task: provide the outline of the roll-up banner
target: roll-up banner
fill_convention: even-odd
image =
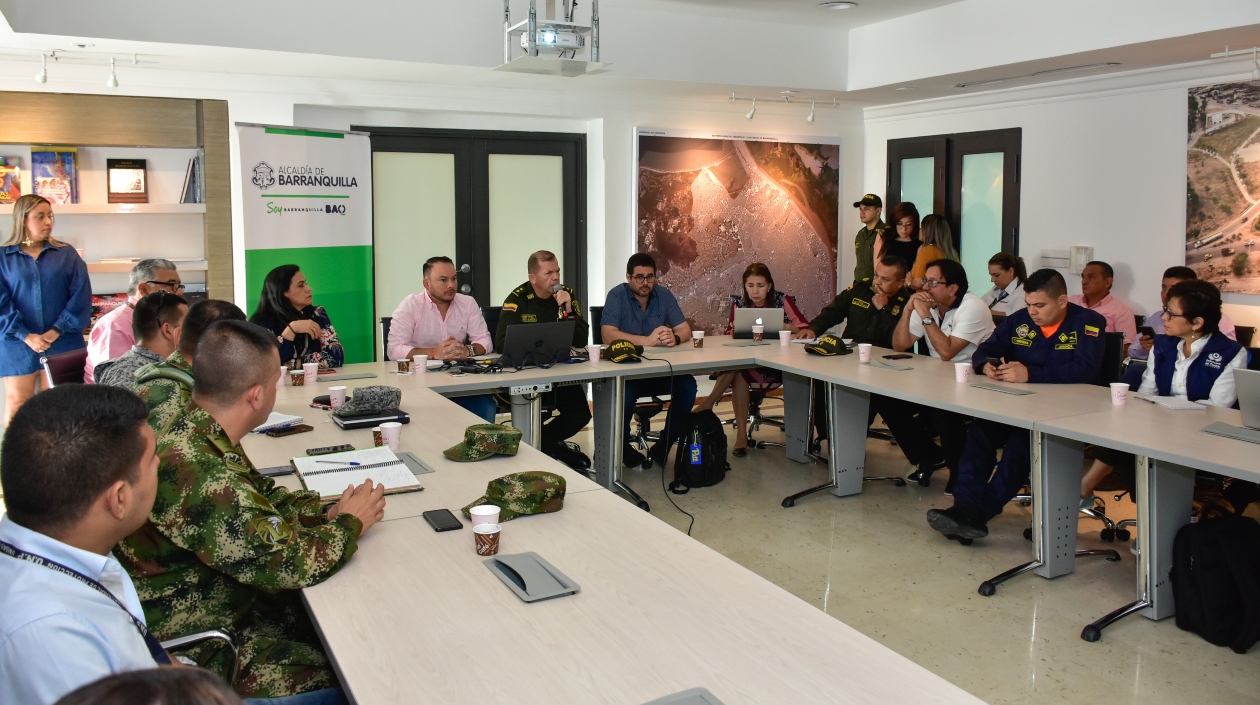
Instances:
[[[346,363],[371,361],[374,356],[371,151],[369,135],[361,133],[246,124],[237,123],[242,169],[247,311],[251,314],[257,307],[266,275],[277,266],[296,263],[313,289],[314,305],[325,307],[344,349]]]

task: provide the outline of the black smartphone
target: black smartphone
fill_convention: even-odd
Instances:
[[[433,528],[437,532],[441,532],[462,529],[462,524],[458,518],[448,509],[439,509],[422,512],[422,516]]]
[[[891,360],[896,360],[911,359],[913,356],[907,353],[898,353],[894,354],[884,355],[882,359]]]
[[[1139,326],[1138,331],[1141,335],[1152,338],[1155,337],[1155,332],[1152,326]]]
[[[997,368],[1004,364],[1000,358],[990,357],[986,358],[987,363],[995,368]]]
[[[312,431],[314,430],[312,426],[305,424],[300,424],[289,427],[267,431],[266,435],[270,437],[277,438],[300,433]]]

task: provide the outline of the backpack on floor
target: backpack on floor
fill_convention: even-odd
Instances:
[[[1194,632],[1215,645],[1229,647],[1237,653],[1244,653],[1260,639],[1260,524],[1251,518],[1229,513],[1182,526],[1174,539],[1173,564],[1170,575],[1175,601],[1175,617],[1178,628]]]
[[[669,486],[670,491],[676,494],[685,494],[692,488],[712,486],[721,482],[730,468],[727,457],[727,439],[720,420],[710,409],[690,414],[688,428],[679,442],[674,465],[674,480]]]

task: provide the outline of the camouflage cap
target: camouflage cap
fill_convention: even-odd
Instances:
[[[397,388],[383,385],[376,385],[362,387],[355,389],[352,397],[332,413],[336,416],[343,417],[357,416],[365,414],[376,413],[398,409],[401,399],[401,390]]]
[[[444,455],[449,459],[460,462],[481,461],[496,454],[516,455],[522,435],[520,430],[509,426],[497,424],[477,424],[466,428],[463,442],[445,450]]]
[[[470,509],[476,505],[490,504],[500,507],[500,523],[522,515],[555,512],[562,509],[566,486],[565,478],[550,472],[532,471],[510,474],[488,482],[486,494],[463,507],[462,511],[465,516],[471,518]]]
[[[603,358],[615,363],[636,363],[641,362],[641,348],[626,340],[620,339],[614,341],[608,345],[604,352]]]
[[[830,356],[850,354],[851,350],[838,338],[832,335],[823,335],[818,338],[814,344],[805,346],[806,353],[826,356]]]

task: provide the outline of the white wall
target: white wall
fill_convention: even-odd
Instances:
[[[1187,86],[1249,79],[1248,75],[1220,74],[1220,67],[1207,65],[1070,82],[974,96],[866,109],[866,171],[867,183],[884,183],[888,139],[1017,127],[1023,129],[1020,251],[1030,270],[1040,268],[1040,250],[1086,245],[1095,247],[1095,258],[1111,263],[1117,272],[1113,293],[1140,314],[1148,314],[1159,306],[1160,275],[1165,268],[1184,263]],[[1260,324],[1260,297],[1226,293],[1227,313],[1243,326]],[[1069,276],[1069,293],[1079,293],[1079,279]]]

